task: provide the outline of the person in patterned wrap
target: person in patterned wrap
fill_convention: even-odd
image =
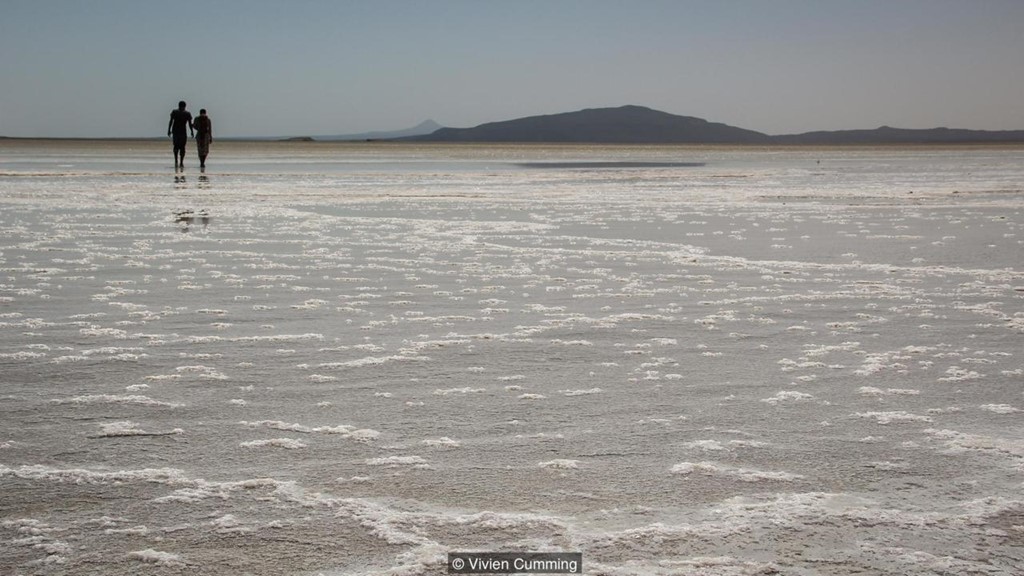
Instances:
[[[212,141],[212,122],[207,113],[205,108],[200,110],[199,115],[194,121],[195,135],[201,169],[205,169],[205,163],[209,150],[209,146]]]

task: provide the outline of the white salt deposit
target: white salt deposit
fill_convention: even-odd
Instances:
[[[428,463],[421,456],[390,456],[388,457],[366,459],[366,464],[370,466],[387,466],[410,465],[419,465]]]
[[[168,552],[155,550],[151,548],[128,553],[128,558],[146,563],[153,564],[157,566],[179,568],[186,566],[179,555]]]
[[[421,442],[424,444],[432,447],[455,448],[462,446],[460,442],[447,437],[442,437],[435,439],[426,439]]]
[[[566,459],[557,459],[539,463],[538,467],[545,468],[563,470],[578,469],[580,463],[578,460]]]
[[[857,413],[854,415],[860,418],[873,419],[878,423],[884,425],[892,423],[929,422],[933,421],[933,417],[908,413],[904,411],[893,411],[881,412],[873,411],[869,412]]]
[[[274,447],[292,450],[306,448],[307,444],[297,440],[289,438],[275,438],[273,439],[264,439],[241,442],[240,446],[246,448]]]
[[[135,404],[147,406],[162,407],[168,407],[172,408],[182,406],[181,404],[159,401],[144,395],[124,395],[96,394],[94,395],[86,395],[67,398],[58,398],[50,401],[54,404],[72,404],[77,405],[100,404]]]
[[[165,142],[0,141],[0,565],[17,574],[245,573],[305,575],[442,574],[449,550],[580,551],[588,574],[1015,574],[1024,572],[1020,550],[1024,445],[1020,434],[1024,276],[1024,152],[1012,146],[763,149],[661,146],[528,146],[221,142],[206,173],[169,171]],[[522,165],[554,162],[584,166],[531,168]]]
[[[1012,414],[1021,412],[1021,409],[1005,404],[988,404],[980,406],[981,409],[998,414]]]
[[[779,391],[772,397],[763,399],[760,401],[773,405],[777,405],[781,403],[803,401],[813,399],[813,395],[804,392],[796,391]]]
[[[765,471],[743,468],[738,468],[713,462],[704,461],[696,463],[685,462],[674,465],[671,469],[671,474],[682,475],[689,475],[694,473],[712,476],[718,476],[735,479],[745,482],[774,481],[791,481],[803,479],[802,475],[787,472],[775,471]]]

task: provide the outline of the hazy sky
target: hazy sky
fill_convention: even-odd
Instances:
[[[0,0],[0,136],[160,136],[166,133],[168,113],[183,98],[194,113],[207,107],[219,136],[340,134],[406,128],[429,118],[452,127],[588,108],[635,104],[774,134],[877,126],[1024,129],[1024,0],[202,0]]]

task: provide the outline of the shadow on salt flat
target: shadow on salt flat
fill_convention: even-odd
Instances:
[[[646,161],[599,161],[595,162],[535,162],[515,163],[516,166],[525,168],[556,169],[574,169],[613,168],[677,168],[702,167],[706,165],[704,162],[668,162]]]

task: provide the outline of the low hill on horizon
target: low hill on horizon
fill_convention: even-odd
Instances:
[[[814,145],[968,143],[1024,143],[1024,130],[992,131],[942,128],[924,129],[901,129],[886,126],[865,130],[818,131],[796,134],[775,136],[694,117],[675,115],[641,106],[629,105],[615,108],[586,109],[575,112],[527,117],[506,121],[487,123],[471,128],[441,128],[428,134],[399,138],[404,141],[437,142],[576,143],[715,144]]]
[[[616,108],[587,109],[575,112],[529,117],[513,120],[483,124],[473,128],[443,128],[429,134],[405,139],[417,141],[471,142],[555,142],[578,143],[695,143],[746,144],[767,143],[770,137],[762,133],[708,121],[699,118],[674,115],[640,106],[629,105]]]
[[[534,116],[483,124],[469,128],[444,127],[432,120],[427,120],[411,128],[337,135],[245,136],[220,137],[220,141],[342,141],[556,143],[660,144],[841,145],[935,144],[1024,144],[1024,130],[979,130],[948,128],[911,129],[882,126],[878,128],[828,131],[815,131],[796,134],[772,135],[699,118],[672,114],[637,105],[627,105],[618,107],[586,109],[574,112]],[[112,137],[90,138],[36,137],[12,137],[0,135],[1,140],[163,140],[158,137]]]
[[[313,139],[319,141],[353,141],[364,140],[395,139],[430,134],[442,128],[442,126],[433,120],[426,120],[413,127],[399,130],[387,131],[376,131],[352,134],[338,135],[328,135],[312,136]]]
[[[803,144],[818,145],[841,144],[945,144],[968,143],[1015,143],[1024,142],[1024,130],[988,131],[983,130],[953,129],[943,127],[927,129],[905,129],[883,126],[875,129],[828,131],[818,131],[799,134],[774,136],[773,141],[779,144]]]

